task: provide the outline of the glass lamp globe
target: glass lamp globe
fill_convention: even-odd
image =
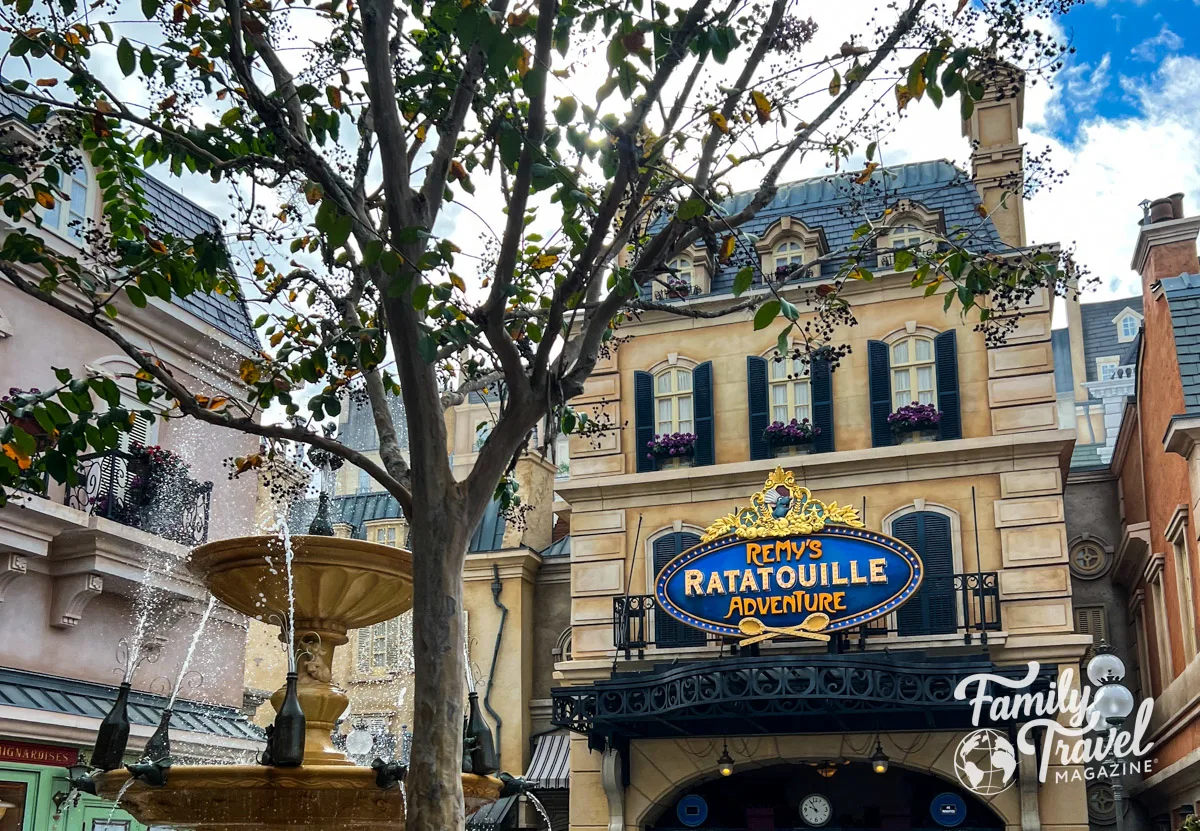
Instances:
[[[1092,707],[1111,725],[1118,724],[1128,717],[1134,707],[1134,696],[1125,686],[1115,683],[1103,685],[1096,693]]]
[[[1087,676],[1094,686],[1104,685],[1119,681],[1125,677],[1126,669],[1122,660],[1114,652],[1099,649],[1087,665]]]
[[[726,747],[717,761],[718,766],[718,770],[723,777],[729,777],[734,771],[734,761],[730,755]]]

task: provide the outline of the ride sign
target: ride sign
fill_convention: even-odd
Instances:
[[[854,508],[823,504],[795,482],[791,473],[777,468],[761,491],[752,497],[750,509],[738,510],[712,524],[697,545],[665,564],[655,580],[656,601],[667,613],[690,626],[716,634],[743,638],[742,646],[781,636],[828,640],[828,633],[858,626],[895,611],[919,590],[924,572],[919,556],[900,540],[864,529]]]

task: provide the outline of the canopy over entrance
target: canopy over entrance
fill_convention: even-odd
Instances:
[[[588,685],[552,689],[554,725],[589,735],[591,746],[603,746],[603,741],[690,736],[771,735],[840,732],[889,732],[911,730],[955,730],[972,728],[970,702],[953,697],[957,684],[968,676],[984,672],[1016,679],[1025,676],[1025,667],[1001,667],[976,657],[929,659],[913,652],[899,657],[886,655],[800,654],[738,658],[662,666],[646,672],[617,673]],[[1031,692],[1045,690],[1056,673],[1052,667],[1044,667]]]

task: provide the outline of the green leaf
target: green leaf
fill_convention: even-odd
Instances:
[[[383,251],[383,244],[381,240],[373,239],[368,241],[363,250],[362,260],[363,266],[369,268],[375,265],[379,261]]]
[[[145,308],[147,304],[147,300],[146,296],[142,290],[136,286],[132,285],[126,285],[125,291],[133,305],[138,308]]]
[[[143,74],[149,77],[154,74],[155,64],[153,54],[148,46],[142,48],[139,59],[140,68]]]
[[[777,338],[776,350],[780,355],[787,356],[790,350],[789,335],[792,327],[789,325],[781,331]]]
[[[842,81],[840,73],[835,69],[833,73],[833,77],[830,82],[829,87],[829,94],[832,96],[836,96],[841,92]]]
[[[99,392],[102,398],[112,407],[116,407],[120,406],[121,395],[120,390],[116,383],[110,378],[103,378],[100,383],[100,388]]]
[[[144,16],[148,19],[154,18],[161,4],[158,0],[141,0],[141,6]]]
[[[967,120],[971,118],[974,110],[974,103],[969,94],[962,94],[960,101],[960,113],[963,120]]]
[[[785,299],[780,300],[781,311],[784,317],[793,322],[798,319],[799,311],[796,306]]]
[[[752,266],[745,266],[736,273],[733,283],[733,295],[739,296],[751,287],[753,280],[754,270]]]
[[[566,125],[573,120],[579,107],[576,100],[572,95],[562,99],[554,111],[554,115],[557,122],[561,125]]]
[[[134,72],[137,60],[135,52],[132,46],[127,39],[122,38],[117,47],[117,58],[119,67],[125,76],[129,76]]]
[[[869,162],[873,160],[877,147],[877,142],[873,141],[867,145],[865,153],[866,160]]]
[[[707,203],[701,198],[696,197],[685,201],[680,206],[677,212],[677,218],[683,221],[694,219],[704,215],[707,209]]]
[[[772,299],[763,304],[756,312],[754,318],[754,330],[756,331],[764,329],[774,321],[781,311],[781,305],[778,300]]]
[[[241,108],[235,106],[221,115],[220,124],[225,127],[229,127],[236,123],[240,119],[242,112]]]
[[[432,286],[428,283],[422,282],[413,289],[412,298],[412,304],[415,309],[424,310],[428,305],[432,292]]]
[[[894,253],[894,271],[899,272],[906,271],[912,264],[914,257],[911,251],[907,250],[899,250]]]

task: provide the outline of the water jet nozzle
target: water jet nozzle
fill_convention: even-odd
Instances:
[[[523,778],[513,776],[505,772],[499,772],[498,777],[503,784],[498,798],[503,798],[528,792],[534,786]]]
[[[134,779],[140,780],[153,787],[162,787],[166,785],[168,772],[172,764],[169,758],[127,765],[126,769]]]
[[[385,790],[403,781],[407,774],[407,767],[399,762],[386,762],[381,758],[376,757],[370,766],[376,771],[376,785]]]

